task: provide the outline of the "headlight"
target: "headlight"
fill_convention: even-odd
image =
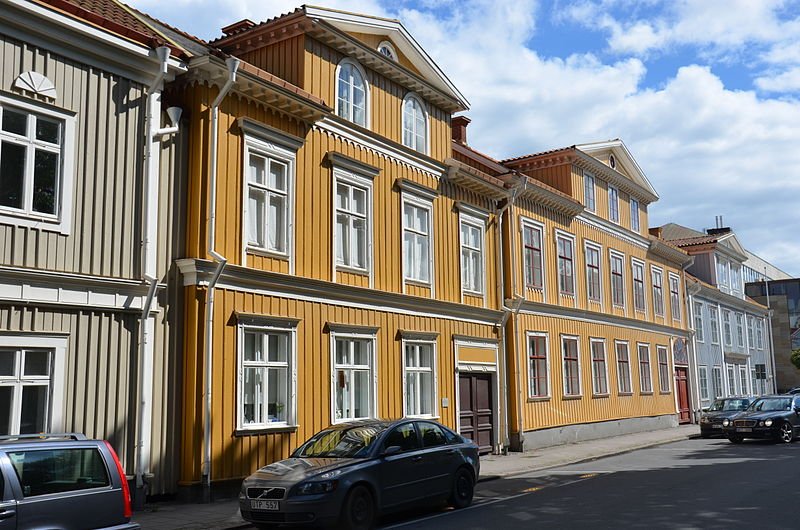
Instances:
[[[724,419],[722,423],[725,427],[729,426],[731,422],[730,421],[729,419]]]
[[[323,481],[318,481],[301,483],[296,490],[296,495],[311,495],[327,493],[334,491],[338,484],[338,480],[327,480]]]
[[[764,421],[764,425],[768,427],[772,426],[773,422],[773,420],[772,419],[768,419]]]

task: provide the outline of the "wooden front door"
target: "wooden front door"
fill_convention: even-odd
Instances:
[[[460,408],[459,414],[460,422],[460,434],[474,441],[479,447],[479,452],[483,454],[490,453],[493,448],[494,432],[492,398],[492,376],[488,374],[461,373],[459,377],[459,386]]]
[[[675,387],[678,399],[679,423],[691,423],[688,376],[688,368],[684,367],[675,367]]]

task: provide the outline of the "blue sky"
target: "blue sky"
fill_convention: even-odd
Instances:
[[[800,246],[796,232],[800,222],[800,148],[800,0],[415,0],[331,0],[323,6],[400,19],[470,101],[469,144],[498,159],[551,148],[621,137],[662,197],[651,209],[651,226],[673,221],[697,229],[713,227],[715,215],[722,215],[745,246],[794,276],[800,276]],[[300,4],[286,0],[130,0],[131,5],[207,40],[220,36],[219,28],[245,17],[257,22],[292,10]]]

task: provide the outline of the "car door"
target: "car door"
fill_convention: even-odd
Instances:
[[[13,493],[11,482],[15,477],[11,476],[7,478],[6,474],[13,471],[8,463],[7,458],[3,453],[0,453],[0,530],[15,530],[17,526],[16,500]]]
[[[789,417],[791,422],[793,426],[793,432],[795,436],[799,436],[797,435],[800,434],[800,412],[797,411],[800,409],[800,396],[795,396],[792,401],[792,412]]]
[[[414,501],[425,496],[425,491],[421,485],[424,481],[422,466],[424,461],[420,442],[416,427],[412,421],[394,427],[384,439],[381,449],[381,461],[377,468],[381,490],[382,507],[387,508],[397,506]],[[394,446],[400,447],[400,452],[388,455],[382,455],[385,450]]]
[[[455,446],[449,443],[442,428],[435,423],[426,421],[418,421],[417,425],[424,453],[422,471],[425,477],[425,487],[427,496],[448,497],[451,493],[454,473],[464,461]]]

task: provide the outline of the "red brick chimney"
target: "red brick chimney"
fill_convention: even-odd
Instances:
[[[466,130],[468,125],[471,121],[467,116],[456,116],[451,119],[452,133],[452,139],[458,143],[463,145],[467,145],[467,135]]]

